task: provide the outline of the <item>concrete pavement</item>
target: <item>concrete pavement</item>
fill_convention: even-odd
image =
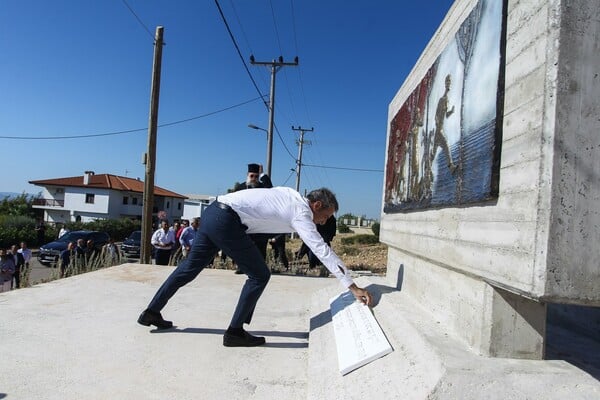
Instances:
[[[430,313],[384,279],[374,277],[357,279],[357,283],[370,289],[379,303],[372,310],[395,351],[343,377],[338,370],[336,349],[328,302],[341,288],[336,279],[274,275],[259,303],[249,331],[267,337],[267,345],[254,348],[226,348],[222,346],[222,336],[228,324],[245,278],[228,270],[205,269],[196,280],[180,290],[165,308],[162,315],[175,322],[175,329],[158,331],[136,324],[136,318],[173,268],[152,265],[124,264],[123,265],[0,294],[2,352],[0,358],[0,399],[263,399],[468,399],[599,399],[600,391],[597,357],[587,359],[597,367],[558,360],[549,361],[517,360],[481,357],[456,339],[452,330],[432,318]],[[564,352],[576,345],[571,335],[562,331],[557,348]],[[600,343],[583,343],[578,351],[600,355]]]
[[[136,319],[172,268],[135,264],[124,264],[119,266],[6,293],[0,294],[2,353],[0,360],[0,398],[13,399],[222,399],[273,398],[306,399],[308,339],[308,312],[311,294],[325,286],[338,284],[334,279],[282,276],[274,275],[258,306],[249,331],[266,336],[268,345],[258,348],[226,348],[222,346],[222,335],[228,324],[245,278],[230,271],[206,269],[195,281],[180,290],[167,306],[162,315],[175,322],[176,329],[159,332],[137,324]]]

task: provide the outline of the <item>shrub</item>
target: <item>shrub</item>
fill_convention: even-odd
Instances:
[[[35,219],[25,216],[1,215],[0,218],[0,247],[7,248],[14,244],[18,244],[22,241],[32,244],[36,242],[37,238],[35,230]]]
[[[341,238],[341,243],[345,245],[358,244],[375,244],[379,243],[379,239],[375,236],[368,234],[360,234],[352,236]]]
[[[357,248],[352,246],[342,246],[341,250],[341,254],[342,254],[345,256],[355,256],[359,254],[360,252],[361,251]]]
[[[123,241],[133,230],[140,230],[141,222],[142,221],[125,218],[115,220],[107,219],[100,219],[93,221],[84,223],[80,222],[70,222],[66,224],[67,228],[71,231],[80,230],[90,230],[106,232],[116,241]]]
[[[25,241],[31,246],[36,244],[41,245],[56,239],[58,235],[58,227],[50,224],[46,224],[45,238],[42,243],[37,243],[37,234],[35,230],[36,220],[33,218],[26,216],[0,215],[0,248],[7,248],[14,244],[18,245],[21,241]],[[66,224],[67,228],[71,231],[80,230],[93,230],[106,232],[116,241],[123,241],[133,230],[139,230],[141,225],[141,221],[123,218],[116,220],[98,220],[86,223],[78,222],[70,222]]]
[[[338,232],[341,233],[352,233],[351,229],[345,224],[344,223],[340,223],[338,226]]]
[[[380,223],[378,222],[372,224],[371,229],[374,235],[378,238],[379,238],[380,234]]]

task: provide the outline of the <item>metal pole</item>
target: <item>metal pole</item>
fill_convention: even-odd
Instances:
[[[298,158],[296,161],[297,166],[296,169],[296,191],[300,192],[299,191],[302,159],[303,147],[304,143],[310,144],[310,141],[304,141],[304,132],[313,132],[314,128],[307,129],[299,127],[295,129],[292,125],[292,130],[296,131],[300,131],[300,139],[298,143],[299,147]]]
[[[298,145],[299,149],[298,152],[298,157],[296,161],[297,166],[296,167],[296,191],[300,192],[299,191],[300,185],[300,179],[302,160],[303,142],[304,134],[304,130],[301,130],[300,137]]]
[[[278,70],[284,66],[298,66],[298,58],[296,56],[293,63],[284,62],[283,57],[280,56],[278,60],[274,60],[270,62],[257,62],[252,54],[250,57],[250,63],[254,65],[263,65],[271,67],[271,83],[270,94],[269,117],[269,124],[267,134],[267,158],[266,162],[267,166],[267,175],[272,178],[272,153],[273,137],[275,94],[275,77]]]
[[[163,34],[164,28],[161,26],[157,26],[155,34],[153,71],[151,89],[151,97],[148,136],[148,150],[144,157],[145,169],[145,175],[143,201],[142,236],[140,254],[140,262],[146,264],[151,263],[151,251],[152,219],[154,200],[154,178],[156,158],[157,125],[158,117],[159,99],[160,85],[161,65],[163,41]]]
[[[275,83],[276,81],[275,76],[278,68],[274,63],[271,67],[271,81],[270,94],[269,117],[269,123],[267,135],[267,160],[266,158],[267,169],[266,174],[272,179],[271,171],[272,169],[272,158],[273,136],[274,119],[275,101]]]
[[[314,128],[308,129],[304,129],[299,126],[297,129],[292,126],[292,130],[296,131],[300,131],[300,138],[298,142],[299,149],[298,152],[298,157],[296,161],[296,191],[299,192],[300,184],[301,168],[302,162],[302,158],[304,139],[304,135],[305,131],[309,131],[313,132]],[[291,236],[292,240],[295,236],[295,233],[292,231]]]

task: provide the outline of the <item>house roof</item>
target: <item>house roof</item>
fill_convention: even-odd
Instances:
[[[144,182],[140,180],[109,174],[95,174],[90,175],[88,184],[84,184],[84,176],[79,176],[50,179],[29,181],[30,184],[41,186],[54,186],[77,187],[81,187],[103,189],[108,189],[132,192],[143,193],[144,189]],[[173,192],[155,185],[154,190],[154,195],[158,196],[180,198],[186,198],[186,196]]]

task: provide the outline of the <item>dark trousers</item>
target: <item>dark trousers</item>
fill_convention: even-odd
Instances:
[[[272,245],[273,252],[273,256],[276,261],[279,260],[281,261],[286,270],[289,269],[289,262],[287,258],[285,247],[285,240],[282,244],[278,243],[274,245]]]
[[[14,283],[11,280],[11,288],[20,288],[20,284],[21,266],[19,265],[15,267],[15,271],[13,275]]]
[[[171,254],[171,249],[158,249],[158,247],[155,251],[155,261],[156,265],[168,265],[169,263],[170,258]]]
[[[246,232],[247,227],[242,224],[238,216],[233,210],[218,202],[213,202],[203,213],[201,226],[197,232],[191,249],[186,259],[183,260],[158,290],[148,307],[151,311],[160,312],[178,289],[193,280],[210,262],[221,248],[248,277],[243,287],[230,324],[234,328],[241,328],[244,323],[250,323],[256,305],[270,278],[270,272],[259,250]]]

